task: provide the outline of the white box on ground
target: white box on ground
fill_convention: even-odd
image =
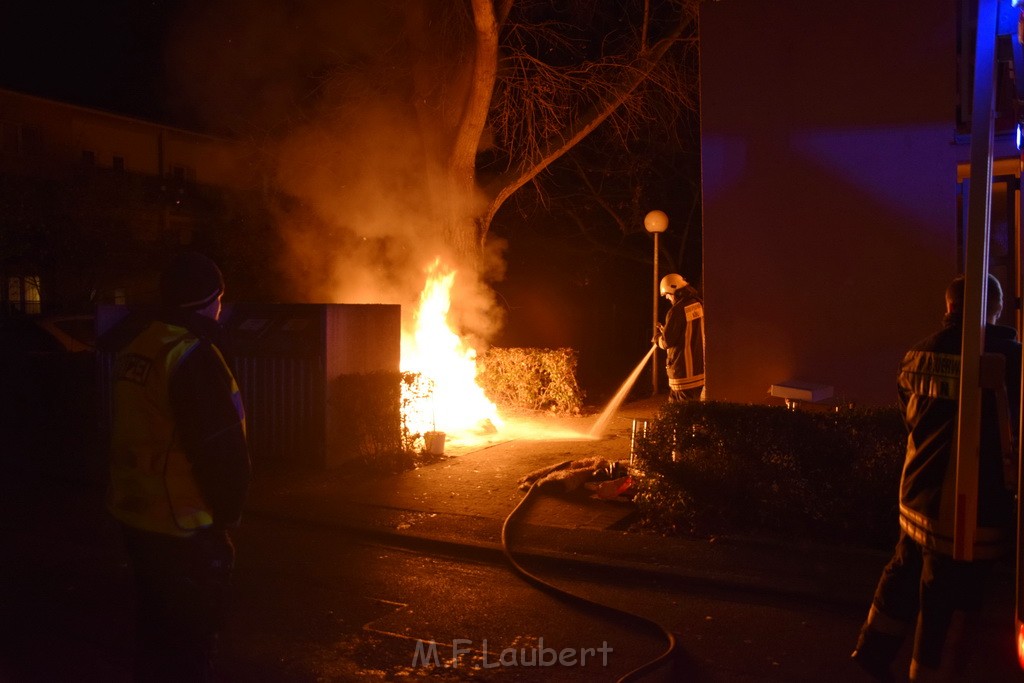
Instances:
[[[769,395],[791,401],[818,402],[832,397],[834,392],[833,387],[829,385],[792,380],[770,386]]]

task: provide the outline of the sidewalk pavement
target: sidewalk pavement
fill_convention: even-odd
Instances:
[[[131,577],[116,525],[104,509],[105,473],[97,464],[62,458],[27,463],[10,452],[0,454],[0,540],[12,559],[0,565],[0,680],[127,680],[131,657],[123,646],[132,638]],[[450,444],[443,461],[393,476],[360,477],[338,472],[286,476],[257,471],[246,515],[349,530],[371,541],[504,563],[500,532],[507,517],[524,498],[517,482],[525,475],[564,461],[584,458],[629,459],[632,419],[656,417],[661,400],[629,403],[616,412],[601,440],[583,439],[596,417],[545,418],[526,430],[498,432],[485,444]],[[514,558],[543,578],[566,566],[626,585],[643,586],[645,581],[666,581],[682,589],[723,588],[797,597],[816,605],[828,603],[865,612],[887,553],[798,542],[783,543],[727,538],[714,540],[671,538],[628,531],[632,503],[593,500],[582,491],[554,496],[545,489],[532,495],[512,533]],[[1001,604],[1013,605],[1013,576],[1000,577]],[[991,617],[992,632],[1002,632],[1006,609]]]
[[[602,439],[583,439],[598,416],[570,418],[542,417],[529,426],[516,425],[493,436],[489,442],[475,445],[449,444],[443,461],[393,476],[357,478],[350,473],[320,473],[283,479],[274,475],[256,476],[246,513],[308,524],[337,526],[377,541],[498,560],[503,558],[501,526],[526,494],[517,484],[522,476],[567,460],[599,457],[611,460],[629,460],[633,420],[655,418],[664,400],[663,396],[622,405],[609,420]],[[656,577],[689,586],[719,586],[733,589],[765,591],[822,602],[840,603],[867,609],[877,578],[888,557],[887,552],[804,543],[727,538],[709,539],[672,538],[627,531],[633,512],[632,503],[592,499],[583,488],[567,493],[537,489],[509,529],[513,556],[533,566],[540,561],[570,563],[612,575]]]

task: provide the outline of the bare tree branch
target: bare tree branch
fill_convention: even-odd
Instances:
[[[594,104],[574,121],[556,133],[545,136],[534,154],[529,155],[522,164],[503,173],[486,185],[485,192],[492,199],[478,223],[478,239],[483,240],[486,236],[486,232],[497,211],[507,199],[526,183],[534,178],[590,134],[600,125],[613,116],[647,80],[655,71],[666,52],[692,30],[694,17],[683,14],[672,31],[653,45],[646,53],[638,56],[634,66],[628,66],[620,70],[626,74],[621,80],[602,81],[591,81],[592,88],[601,90],[594,97]]]

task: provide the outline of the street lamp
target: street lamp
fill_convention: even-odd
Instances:
[[[657,336],[658,328],[659,271],[658,261],[659,253],[659,235],[667,230],[669,220],[667,215],[661,210],[653,210],[646,215],[644,221],[645,230],[653,234],[654,240],[653,265],[653,302],[652,325],[652,339]],[[652,355],[652,384],[653,396],[658,394],[658,373],[657,351]]]

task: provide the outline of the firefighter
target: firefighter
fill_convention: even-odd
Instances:
[[[134,571],[137,592],[136,645],[136,679],[147,681],[212,681],[212,655],[216,636],[224,617],[235,552],[228,531],[239,523],[251,476],[240,391],[217,343],[224,283],[216,263],[200,253],[188,252],[175,258],[160,277],[160,312],[154,316],[131,316],[103,338],[104,348],[116,351],[113,381],[113,415],[111,429],[109,510],[122,527],[125,546]]]
[[[682,402],[703,399],[705,379],[704,354],[704,318],[703,303],[697,291],[681,275],[673,273],[665,276],[660,283],[660,291],[672,304],[663,325],[658,325],[657,333],[652,341],[667,352],[666,367],[670,392],[669,402]]]
[[[1012,426],[1005,416],[1018,414],[1022,350],[1014,329],[996,325],[1002,309],[1002,292],[998,280],[989,274],[985,334],[985,355],[1005,359],[1004,373],[983,384],[977,501],[977,522],[972,562],[953,559],[954,494],[957,487],[954,448],[958,418],[964,287],[964,277],[958,277],[947,287],[944,328],[914,346],[902,359],[898,380],[898,393],[909,435],[900,485],[900,536],[892,557],[884,569],[852,657],[855,662],[877,680],[894,680],[891,665],[906,637],[914,631],[910,677],[912,681],[938,680],[939,673],[961,662],[969,616],[976,615],[981,606],[983,588],[994,562],[1012,547],[1013,500],[1004,464],[1012,448]]]

